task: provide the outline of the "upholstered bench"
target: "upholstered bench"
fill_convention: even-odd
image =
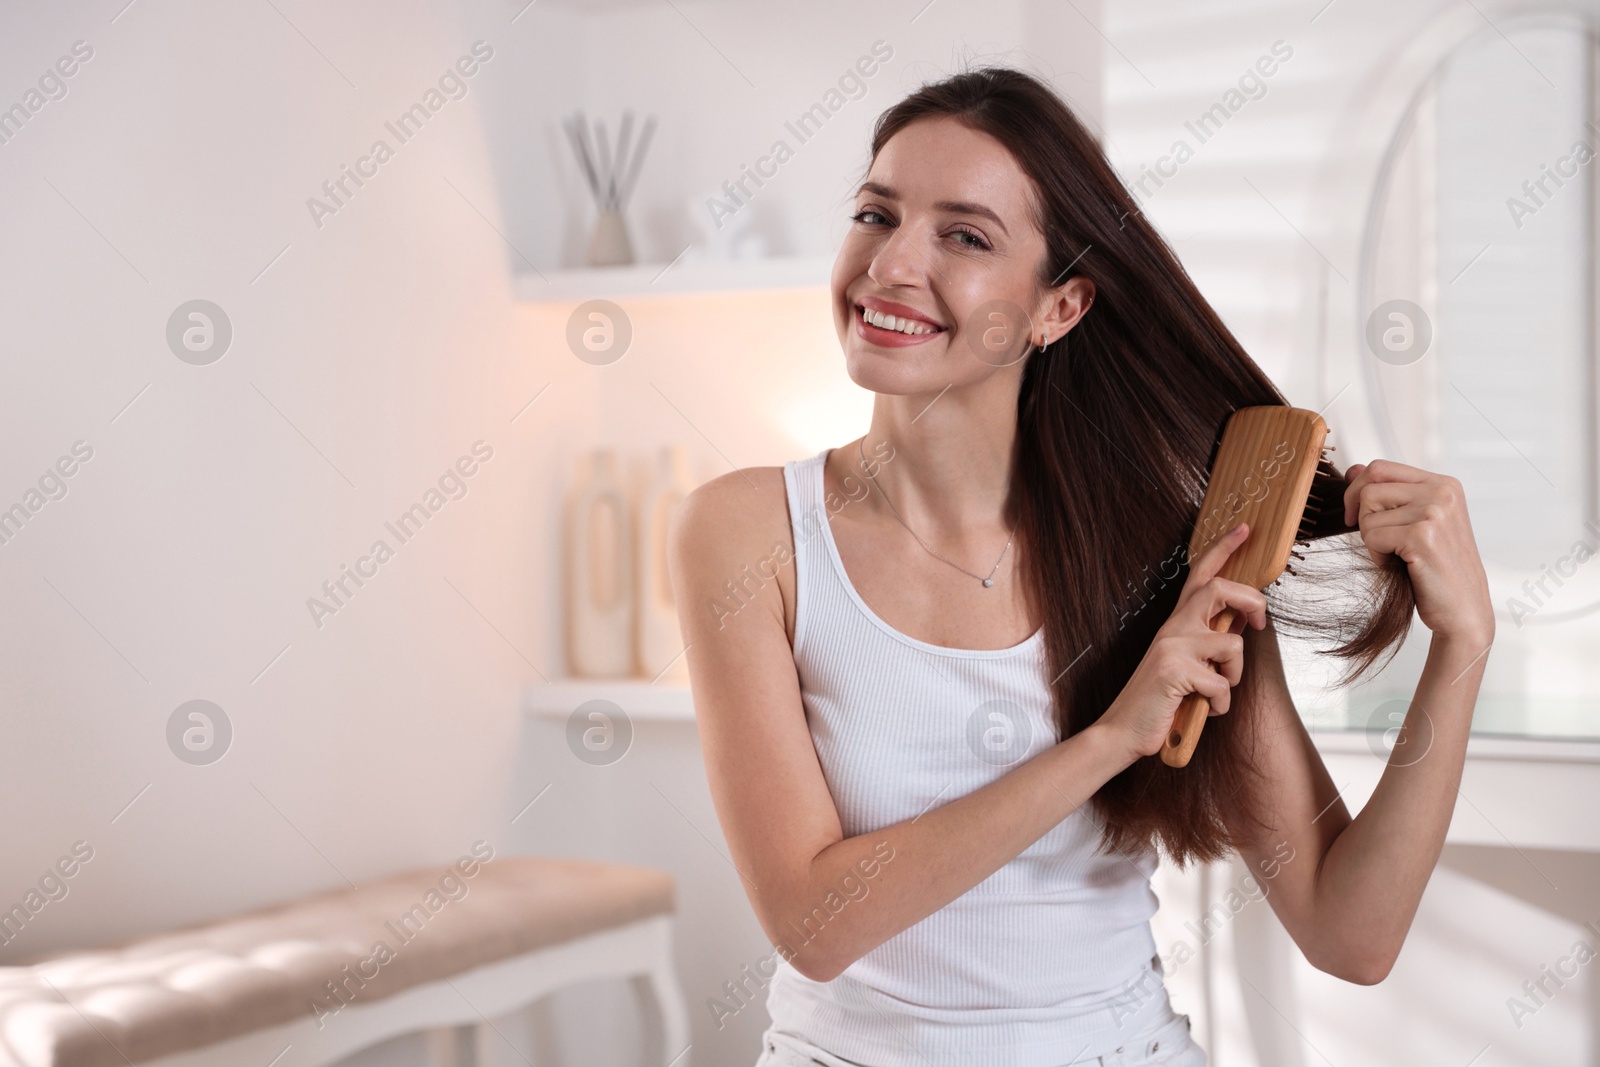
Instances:
[[[479,861],[493,850],[483,847],[450,866],[426,868],[213,923],[96,950],[55,954],[0,970],[0,1065],[7,1067],[318,1067],[393,1036],[431,1030],[437,1058],[472,1063],[477,1040],[504,1042],[493,1022],[563,986],[606,977],[630,978],[643,1010],[647,1061],[653,1067],[686,1067],[687,1018],[673,970],[671,941],[674,883],[670,874],[651,869],[565,859],[510,857]]]

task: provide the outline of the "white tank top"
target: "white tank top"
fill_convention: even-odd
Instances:
[[[1157,856],[1098,853],[1101,820],[1086,804],[992,875],[933,914],[867,953],[831,982],[813,981],[780,960],[768,990],[772,1028],[802,1037],[839,1057],[873,1067],[1054,1067],[1113,1051],[1134,1036],[1172,1018],[1149,921],[1158,905],[1150,884]],[[1055,743],[1042,629],[1014,647],[997,650],[952,649],[917,640],[887,625],[861,598],[846,574],[830,529],[822,475],[826,452],[783,468],[795,545],[796,601],[794,656],[810,733],[847,838],[901,822],[980,788]],[[872,907],[870,878],[851,894],[844,907]]]

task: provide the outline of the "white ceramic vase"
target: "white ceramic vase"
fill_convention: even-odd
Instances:
[[[592,267],[600,267],[628,265],[634,263],[634,254],[628,234],[625,219],[619,210],[603,210],[597,216],[595,226],[587,252],[587,264]]]

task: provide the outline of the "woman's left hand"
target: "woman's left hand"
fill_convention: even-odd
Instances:
[[[1493,639],[1495,623],[1486,575],[1473,536],[1461,485],[1456,479],[1381,458],[1369,465],[1355,464],[1345,472],[1349,484],[1344,496],[1346,525],[1359,526],[1361,537],[1373,559],[1380,562],[1388,555],[1397,556],[1407,564],[1422,622],[1437,635],[1463,638],[1486,647]]]

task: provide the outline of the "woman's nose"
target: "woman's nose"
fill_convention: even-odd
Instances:
[[[914,285],[925,281],[929,265],[926,253],[901,229],[896,229],[875,252],[867,274],[873,281],[884,287]]]

